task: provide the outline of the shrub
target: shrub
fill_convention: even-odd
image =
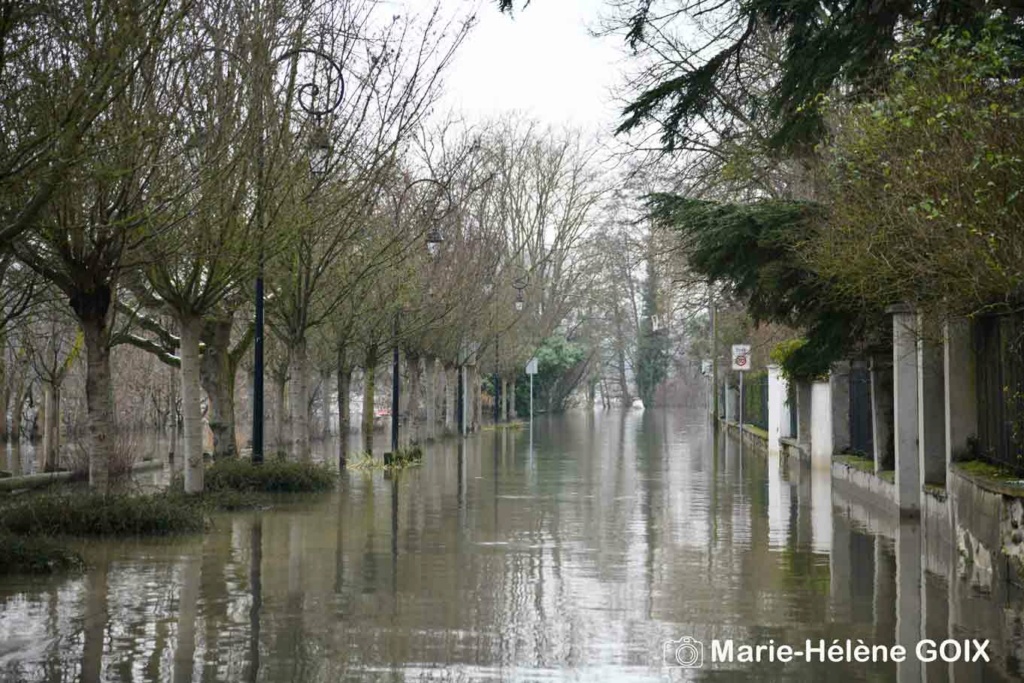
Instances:
[[[0,575],[11,574],[47,574],[65,571],[82,569],[85,565],[78,553],[63,547],[48,538],[22,538],[6,533],[0,533],[0,546],[3,550],[0,554]]]
[[[296,463],[277,460],[268,460],[261,464],[255,464],[248,460],[223,460],[213,464],[205,471],[205,488],[207,492],[230,491],[280,493],[314,492],[331,490],[335,486],[337,474],[326,466],[310,463]]]
[[[0,530],[22,535],[121,536],[158,535],[201,532],[206,528],[206,513],[201,507],[179,497],[165,493],[146,495],[75,493],[45,494],[23,498],[0,508]]]

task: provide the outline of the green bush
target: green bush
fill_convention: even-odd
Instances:
[[[63,547],[50,539],[42,538],[23,538],[6,533],[0,533],[0,575],[11,574],[46,574],[81,569],[85,566],[78,553]]]
[[[248,460],[223,460],[212,465],[205,471],[205,490],[209,492],[230,491],[275,493],[284,492],[314,492],[331,490],[336,485],[337,474],[326,466],[310,463],[297,463],[272,460],[259,464],[255,464]]]
[[[206,527],[206,514],[203,508],[177,496],[164,493],[148,495],[77,493],[60,493],[27,497],[0,507],[0,531],[23,535],[60,536],[136,536],[202,532]]]

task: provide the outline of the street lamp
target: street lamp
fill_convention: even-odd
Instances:
[[[528,284],[528,278],[525,274],[517,277],[513,282],[513,286],[516,290],[515,309],[518,312],[523,311],[525,303],[524,291]]]
[[[311,175],[318,180],[323,178],[326,174],[329,166],[331,149],[329,137],[326,131],[318,122],[310,137],[309,144],[309,162]]]
[[[437,227],[433,227],[428,232],[426,238],[426,244],[429,256],[434,259],[439,255],[444,238],[441,232]]]
[[[321,122],[340,106],[344,93],[343,73],[339,64],[327,53],[312,48],[299,48],[285,52],[274,60],[275,65],[291,60],[295,61],[304,56],[312,58],[314,62],[311,72],[303,72],[302,78],[312,79],[298,85],[295,98],[303,112],[314,121],[315,127],[309,139],[310,174],[320,180],[328,171],[330,159],[330,140]],[[265,332],[264,259],[263,242],[266,210],[265,205],[265,141],[261,134],[257,158],[258,171],[257,178],[259,184],[256,203],[257,223],[260,234],[259,266],[255,286],[254,363],[252,449],[252,462],[258,464],[264,461],[264,336]],[[322,80],[316,81],[319,73]]]

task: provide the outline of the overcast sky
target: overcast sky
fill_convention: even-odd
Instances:
[[[534,0],[528,8],[517,11],[513,17],[498,13],[495,0],[484,0],[478,14],[479,22],[457,54],[447,77],[442,107],[462,112],[471,123],[496,116],[511,110],[525,111],[545,123],[575,125],[596,133],[609,133],[616,124],[618,109],[611,101],[609,90],[617,81],[620,70],[619,38],[592,38],[587,27],[596,27],[603,0]]]

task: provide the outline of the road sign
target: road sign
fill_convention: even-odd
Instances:
[[[536,358],[531,358],[529,362],[527,363],[525,371],[527,375],[534,375],[538,374],[538,362]]]
[[[750,345],[732,345],[732,369],[735,371],[746,371],[750,370]]]
[[[711,374],[713,367],[713,361],[710,359],[703,359],[702,362],[701,371],[702,375],[707,375]]]

